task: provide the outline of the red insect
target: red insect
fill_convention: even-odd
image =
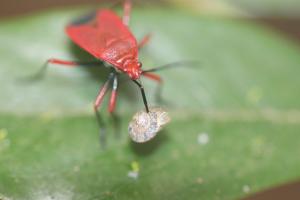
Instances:
[[[118,76],[121,72],[127,74],[132,81],[137,84],[141,92],[144,105],[147,112],[149,111],[146,96],[140,79],[141,75],[161,83],[162,79],[158,75],[151,73],[159,69],[166,68],[171,64],[143,71],[141,62],[138,59],[138,50],[144,46],[150,40],[150,34],[147,35],[138,43],[128,27],[131,9],[131,0],[125,0],[123,9],[123,17],[122,19],[112,11],[107,9],[99,10],[86,16],[82,17],[66,26],[66,33],[73,42],[99,60],[98,62],[80,62],[68,61],[57,59],[49,59],[47,63],[57,64],[69,66],[96,66],[102,65],[102,61],[107,64],[112,70],[107,80],[101,88],[95,101],[94,108],[100,127],[104,125],[100,117],[98,110],[109,87],[112,83],[112,91],[109,103],[109,112],[113,113],[115,108],[117,95],[118,81]],[[42,72],[46,71],[43,68]]]

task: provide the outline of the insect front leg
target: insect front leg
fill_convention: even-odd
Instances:
[[[105,94],[106,94],[109,87],[110,82],[114,79],[115,75],[115,73],[111,72],[107,80],[104,84],[100,89],[98,94],[94,103],[94,109],[96,117],[100,130],[99,129],[100,141],[101,145],[103,146],[105,145],[106,127],[104,122],[100,115],[99,111],[99,107],[100,107],[103,101]]]
[[[140,90],[142,97],[146,112],[149,113],[149,109],[146,96],[145,93],[145,91],[143,85],[139,82],[141,81],[135,80],[131,80],[136,84],[137,84],[140,89]]]

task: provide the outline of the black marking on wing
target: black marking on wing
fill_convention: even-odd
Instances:
[[[96,17],[97,13],[97,11],[93,11],[91,12],[90,12],[72,21],[71,22],[69,25],[79,25],[87,23],[91,21]]]

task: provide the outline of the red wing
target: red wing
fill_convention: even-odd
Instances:
[[[109,10],[102,10],[97,12],[96,16],[93,20],[86,23],[80,24],[71,24],[66,27],[66,32],[73,42],[94,56],[111,64],[119,68],[122,68],[123,59],[128,58],[133,59],[137,59],[138,55],[137,44],[136,40],[127,27],[123,23],[122,21],[116,14]]]

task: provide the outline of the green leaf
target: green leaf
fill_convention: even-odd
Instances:
[[[129,81],[122,81],[118,98],[118,110],[122,117],[122,136],[119,140],[115,138],[110,128],[106,150],[101,150],[98,140],[98,128],[92,113],[92,103],[100,86],[105,81],[108,69],[65,68],[58,66],[50,66],[46,78],[39,82],[24,83],[23,78],[33,74],[50,57],[72,60],[84,60],[93,58],[70,43],[63,30],[66,23],[78,15],[81,11],[67,11],[51,12],[0,23],[0,88],[1,92],[0,107],[0,198],[25,199],[204,199],[235,199],[271,186],[299,178],[300,174],[299,145],[300,105],[298,87],[300,83],[299,77],[300,51],[296,45],[267,29],[251,22],[189,14],[185,12],[168,8],[162,9],[137,9],[133,13],[131,24],[132,31],[138,39],[150,31],[154,35],[149,45],[141,51],[140,58],[145,69],[180,60],[198,60],[199,64],[160,72],[164,80],[163,97],[166,103],[160,104],[155,101],[154,95],[156,84],[148,80],[143,80],[151,105],[162,105],[169,110],[173,119],[169,126],[152,141],[145,144],[134,144],[127,138],[127,126],[132,114],[144,108],[138,89]],[[137,179],[128,176],[135,160],[139,166],[139,175]]]
[[[284,1],[276,0],[225,0],[223,1],[229,2],[240,7],[257,15],[264,16],[290,17],[292,18],[299,17],[300,6],[300,2],[297,0],[288,0]]]

